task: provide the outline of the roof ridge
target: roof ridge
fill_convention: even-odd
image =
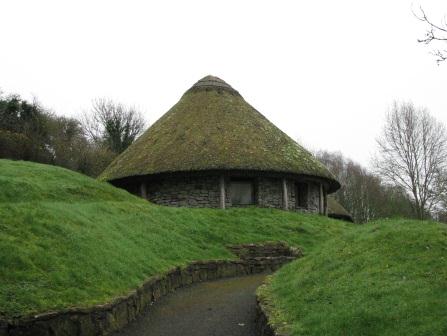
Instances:
[[[241,96],[237,90],[236,90],[230,85],[220,78],[216,76],[211,75],[207,75],[198,81],[189,89],[185,92],[185,94],[190,92],[206,90],[205,91],[213,90],[222,91],[226,91],[232,94],[236,95]]]

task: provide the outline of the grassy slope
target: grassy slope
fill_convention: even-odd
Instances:
[[[176,265],[183,265],[192,260],[234,257],[225,248],[226,244],[280,240],[286,241],[295,246],[302,246],[307,253],[318,244],[346,230],[347,224],[319,216],[306,215],[266,209],[236,209],[226,210],[171,208],[156,206],[111,186],[61,168],[31,163],[0,160],[0,316],[14,316],[39,312],[71,306],[82,306],[105,302],[138,286],[149,276],[162,272]]]
[[[352,230],[341,239],[329,240],[310,255],[283,268],[272,277],[270,286],[259,291],[264,294],[269,294],[277,310],[276,323],[286,322],[295,335],[447,335],[447,318],[445,312],[447,304],[447,226],[439,223],[402,220],[380,221]]]

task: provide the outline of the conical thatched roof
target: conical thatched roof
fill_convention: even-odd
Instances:
[[[328,216],[333,218],[342,219],[348,221],[353,222],[353,219],[350,213],[337,201],[335,199],[331,194],[327,199],[328,205]]]
[[[251,170],[280,172],[321,177],[329,182],[331,191],[338,189],[339,184],[328,170],[307,151],[275,126],[260,113],[245,101],[240,94],[229,85],[217,77],[208,76],[200,80],[183,95],[179,102],[156,122],[133,144],[112,162],[101,175],[100,179],[110,181],[126,177],[169,172],[215,170]]]

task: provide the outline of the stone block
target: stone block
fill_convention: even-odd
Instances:
[[[97,334],[94,322],[92,320],[91,314],[87,313],[85,314],[80,314],[78,315],[79,335],[95,335]]]

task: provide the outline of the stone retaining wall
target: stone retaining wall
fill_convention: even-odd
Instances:
[[[265,287],[271,283],[267,279],[258,289],[256,295],[256,313],[255,330],[257,336],[290,336],[291,333],[287,325],[285,325],[278,321],[274,322],[275,320],[273,317],[275,308],[264,292]]]
[[[256,330],[256,335],[261,336],[291,336],[287,333],[279,331],[272,325],[268,307],[257,295],[256,316],[255,328]]]
[[[163,296],[179,288],[198,282],[228,277],[239,276],[276,270],[284,264],[302,255],[299,249],[293,249],[282,243],[267,243],[265,244],[249,244],[237,246],[230,246],[229,249],[239,256],[240,260],[221,260],[199,261],[193,262],[184,268],[176,267],[161,276],[152,277],[137,289],[122,297],[116,298],[113,302],[88,308],[75,308],[54,312],[50,312],[34,316],[10,320],[0,320],[0,336],[77,336],[106,335],[123,327],[132,321],[152,304]]]
[[[256,335],[261,336],[278,336],[275,331],[274,329],[269,322],[268,314],[264,311],[264,307],[263,306],[259,300],[259,297],[257,297],[256,314],[256,321],[255,323]]]

